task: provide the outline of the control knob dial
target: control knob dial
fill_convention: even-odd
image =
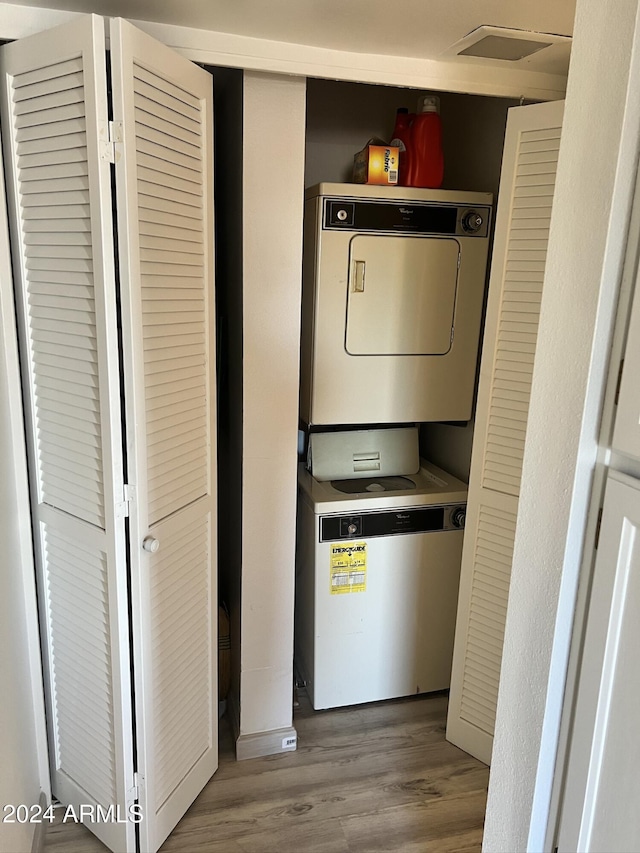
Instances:
[[[461,223],[463,230],[467,233],[475,233],[479,231],[482,226],[484,221],[482,215],[478,212],[473,210],[465,213],[462,218]]]
[[[451,522],[454,528],[462,529],[465,525],[466,517],[466,507],[458,507],[452,511],[451,518]]]

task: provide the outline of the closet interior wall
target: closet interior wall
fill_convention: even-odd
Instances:
[[[219,601],[229,611],[231,639],[231,680],[228,700],[238,708],[240,701],[240,654],[242,559],[243,345],[243,302],[242,223],[243,209],[242,150],[243,72],[238,69],[207,67],[213,78],[215,111],[214,128],[214,192],[215,214],[218,416],[218,493]]]
[[[392,134],[397,107],[405,106],[414,112],[422,90],[315,79],[307,79],[307,108],[305,186],[311,186],[322,181],[350,182],[353,156],[373,136],[388,140]],[[488,192],[494,193],[494,209],[498,190],[507,111],[520,102],[513,99],[438,92],[441,104],[445,166],[443,189]],[[468,482],[473,431],[473,420],[466,424],[422,424],[420,430],[422,454],[457,477]]]

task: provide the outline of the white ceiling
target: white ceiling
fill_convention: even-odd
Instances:
[[[422,59],[433,58],[478,26],[489,25],[571,36],[576,0],[246,0],[17,0],[25,5],[38,6],[81,12],[91,11],[106,15],[173,24],[272,40],[354,52],[414,57]]]

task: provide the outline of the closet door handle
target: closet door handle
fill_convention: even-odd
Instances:
[[[146,536],[142,543],[142,547],[145,551],[153,553],[158,552],[160,545],[160,541],[152,536]]]
[[[355,260],[354,275],[353,292],[364,292],[365,286],[365,261]]]

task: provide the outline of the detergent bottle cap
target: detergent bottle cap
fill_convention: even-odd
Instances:
[[[418,109],[418,113],[434,112],[439,114],[440,110],[440,98],[434,95],[426,95],[419,98]]]

